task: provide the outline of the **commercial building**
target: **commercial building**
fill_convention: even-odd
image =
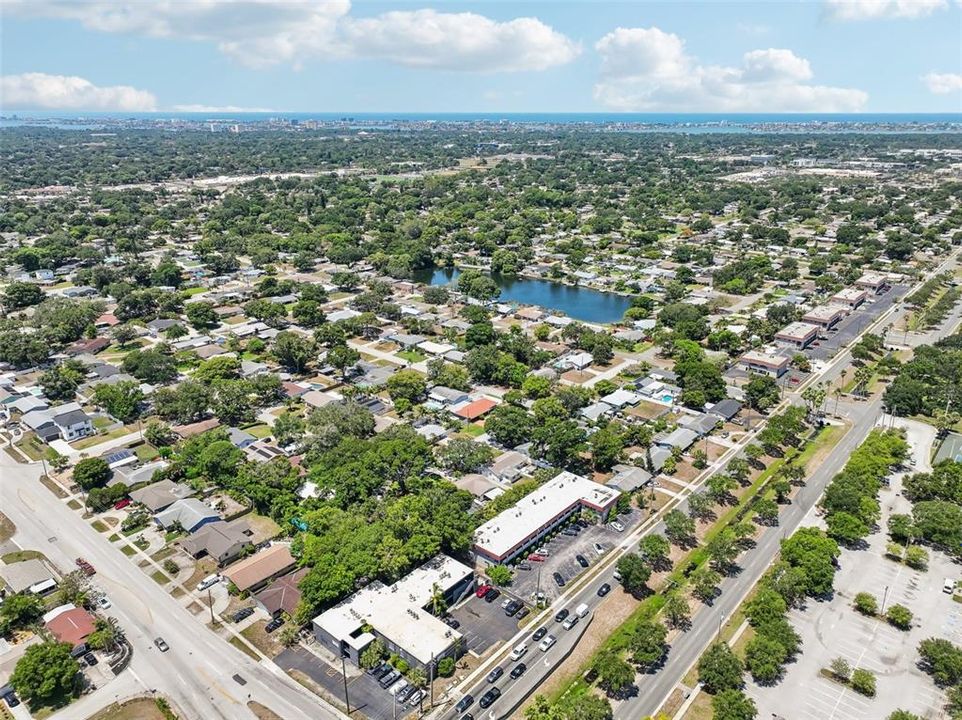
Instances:
[[[413,666],[426,668],[444,657],[453,657],[464,649],[463,636],[428,611],[439,593],[447,605],[452,605],[468,594],[474,587],[474,569],[445,555],[439,555],[391,585],[374,582],[312,620],[317,641],[337,657],[345,656],[359,665],[361,653],[376,639],[381,639],[389,652],[397,654]]]
[[[848,314],[849,309],[840,305],[823,305],[814,308],[806,313],[802,318],[804,322],[818,326],[826,330],[830,329]]]
[[[864,289],[854,288],[845,288],[834,295],[831,299],[832,302],[842,305],[854,310],[864,303],[868,297],[868,293]]]
[[[800,350],[806,349],[818,336],[818,326],[803,322],[793,322],[775,334],[776,341]]]
[[[565,471],[520,500],[515,506],[504,511],[479,527],[475,532],[474,549],[480,559],[493,564],[510,562],[573,515],[585,510],[591,511],[606,519],[619,495],[618,491],[601,485],[581,476]]]
[[[870,291],[876,294],[880,293],[887,289],[890,285],[886,276],[880,273],[872,272],[865,272],[856,282],[857,286]]]
[[[747,371],[754,373],[762,374],[777,378],[789,370],[790,359],[786,357],[771,353],[767,353],[751,350],[742,355],[739,359],[738,364]]]

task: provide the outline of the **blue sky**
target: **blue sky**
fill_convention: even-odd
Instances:
[[[254,109],[339,112],[592,112],[962,112],[962,0],[835,0],[743,2],[370,2],[342,0],[106,0],[6,0],[2,6],[2,109],[101,110]]]

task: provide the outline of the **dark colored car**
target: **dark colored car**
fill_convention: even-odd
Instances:
[[[519,620],[525,617],[530,614],[530,609],[527,607],[523,607],[516,613],[516,618]]]
[[[523,604],[516,600],[511,600],[508,604],[504,609],[505,614],[509,617],[516,615],[523,606]]]
[[[562,534],[566,536],[573,537],[577,535],[577,533],[574,529],[570,528],[568,528],[564,530],[563,529]]]
[[[499,666],[492,669],[486,677],[486,681],[489,683],[493,683],[497,681],[504,673],[503,669]]]
[[[494,588],[490,588],[484,595],[484,600],[489,603],[493,602],[496,599],[500,596],[500,591]]]
[[[525,663],[517,663],[510,673],[510,677],[513,679],[516,679],[522,675],[526,671],[527,667]]]
[[[580,566],[584,568],[588,568],[590,563],[588,561],[582,554],[576,555],[576,559]]]
[[[267,634],[271,633],[281,627],[285,622],[284,618],[278,617],[271,620],[266,624],[264,629]]]
[[[526,571],[531,570],[532,566],[527,562],[521,562],[523,563],[519,563],[518,568],[520,570],[524,570]]]
[[[449,616],[444,618],[443,622],[453,629],[458,629],[460,626],[460,622],[454,618]]]
[[[500,688],[494,687],[487,691],[479,700],[479,706],[482,708],[487,708],[495,702],[500,697],[501,693]]]
[[[392,669],[380,679],[379,683],[382,688],[386,689],[395,683],[402,675],[396,670]]]
[[[589,524],[586,520],[579,518],[576,522],[576,524],[582,528],[586,528],[590,525]]]
[[[252,615],[254,612],[254,607],[245,607],[247,608],[242,608],[235,612],[232,616],[232,621],[236,623],[241,621]]]
[[[410,696],[414,694],[418,690],[414,685],[410,685],[398,692],[396,696],[398,703],[403,703],[407,701]]]
[[[463,697],[456,705],[456,711],[460,713],[465,711],[475,701],[472,695],[468,694]]]
[[[369,669],[366,671],[368,675],[376,679],[379,679],[385,675],[390,671],[391,667],[386,663],[381,663],[381,664]]]
[[[567,618],[570,613],[568,609],[561,609],[554,617],[555,622],[559,622],[559,623],[563,621]]]
[[[2,697],[6,703],[8,707],[12,708],[17,707],[20,703],[19,699],[15,693],[11,691]]]
[[[611,587],[608,583],[604,583],[598,588],[597,595],[603,597],[607,595],[610,591]]]
[[[552,576],[555,582],[559,587],[563,587],[565,584],[565,580],[563,576],[558,572],[553,572]]]
[[[548,632],[546,627],[542,627],[535,631],[532,637],[533,641],[537,642],[543,638]]]
[[[98,661],[94,654],[88,651],[83,657],[84,662],[91,667],[98,665]]]

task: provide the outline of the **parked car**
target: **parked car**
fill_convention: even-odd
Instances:
[[[238,610],[232,615],[232,621],[236,623],[241,621],[252,615],[254,612],[254,607],[246,607]]]
[[[577,533],[574,529],[570,528],[566,528],[566,529],[562,531],[562,534],[566,536],[573,537],[577,535]]]
[[[486,681],[490,684],[496,682],[504,673],[503,669],[499,666],[491,670],[487,676]]]
[[[401,676],[401,673],[396,670],[392,669],[378,681],[380,685],[383,689],[386,689],[393,685]]]
[[[595,552],[599,555],[603,555],[607,551],[605,547],[596,541],[593,545]]]
[[[389,689],[389,693],[397,698],[400,694],[400,693],[410,686],[409,682],[402,677],[397,680]]]
[[[547,627],[542,627],[535,631],[532,637],[533,641],[538,641],[542,638],[547,634]]]
[[[386,663],[382,663],[366,670],[366,673],[370,676],[378,679],[384,675],[390,670],[390,666]]]
[[[475,701],[472,695],[468,694],[463,697],[456,705],[456,711],[460,713],[464,712]]]
[[[128,498],[120,500],[113,505],[114,510],[120,510],[130,505],[132,501]]]
[[[528,560],[535,562],[544,562],[547,557],[538,553],[532,553],[528,555]]]
[[[443,622],[453,629],[458,629],[460,626],[460,622],[456,619],[452,617],[448,616],[443,619]]]
[[[416,689],[407,700],[409,707],[416,707],[420,702],[426,695],[425,691],[422,689]]]
[[[576,524],[582,528],[587,528],[590,524],[585,520],[582,518],[580,518],[576,520]]]
[[[609,523],[612,528],[619,533],[624,531],[624,526],[620,522],[616,521],[611,521],[613,522]]]
[[[567,618],[570,613],[569,609],[560,609],[554,617],[555,622],[559,623],[563,621]]]
[[[540,642],[539,649],[543,652],[547,652],[556,642],[556,637],[549,635]]]
[[[201,580],[196,587],[197,592],[202,592],[206,590],[221,581],[220,575],[216,574],[212,574]]]
[[[511,600],[508,604],[504,606],[504,611],[507,616],[511,617],[517,614],[519,610],[523,607],[522,603],[516,600]]]
[[[532,566],[527,562],[520,562],[517,569],[527,571],[531,570]]]
[[[510,671],[510,676],[512,679],[516,679],[522,675],[523,675],[527,668],[526,663],[519,663]]]
[[[491,585],[483,584],[478,586],[475,592],[477,598],[483,598],[487,592],[491,589]]]
[[[98,664],[98,660],[92,652],[87,652],[83,657],[84,662],[90,667],[96,666]]]
[[[13,689],[9,686],[5,686],[3,689],[3,693],[1,696],[9,708],[13,708],[20,705],[20,701]]]
[[[943,592],[949,594],[953,594],[956,586],[956,581],[950,578],[945,578],[943,586]]]
[[[99,608],[104,609],[109,609],[112,605],[111,601],[107,597],[106,595],[100,595],[97,599],[97,604]]]
[[[588,568],[590,564],[586,558],[581,554],[576,554],[576,560],[582,568]]]
[[[156,637],[153,642],[156,647],[162,652],[166,652],[169,650],[169,646],[162,637]]]
[[[598,588],[597,595],[600,597],[604,597],[610,592],[611,588],[610,584],[604,583]]]
[[[527,616],[530,612],[530,608],[524,606],[516,613],[516,619],[520,620]]]
[[[553,578],[558,587],[563,587],[565,584],[565,580],[563,576],[558,572],[554,572],[552,575]]]
[[[484,600],[489,603],[490,603],[497,599],[501,595],[500,591],[494,588],[489,588],[484,595]]]
[[[89,562],[82,558],[77,558],[75,562],[77,566],[82,572],[85,576],[89,577],[94,575],[96,571],[93,567]]]
[[[281,617],[276,617],[271,620],[266,624],[264,628],[265,632],[269,634],[281,627],[286,621]]]
[[[412,685],[408,685],[408,686],[396,694],[398,702],[403,703],[407,702],[414,693],[418,691],[416,687]]]
[[[501,693],[500,689],[496,687],[490,689],[483,695],[479,701],[479,706],[485,709],[489,707],[500,697]]]

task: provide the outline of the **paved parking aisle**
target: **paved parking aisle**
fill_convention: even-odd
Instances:
[[[458,630],[464,637],[467,651],[477,655],[482,655],[491,647],[513,637],[518,631],[518,621],[516,617],[507,617],[501,605],[506,596],[502,594],[498,599],[489,603],[472,595],[466,602],[449,611],[449,615],[460,623]]]

